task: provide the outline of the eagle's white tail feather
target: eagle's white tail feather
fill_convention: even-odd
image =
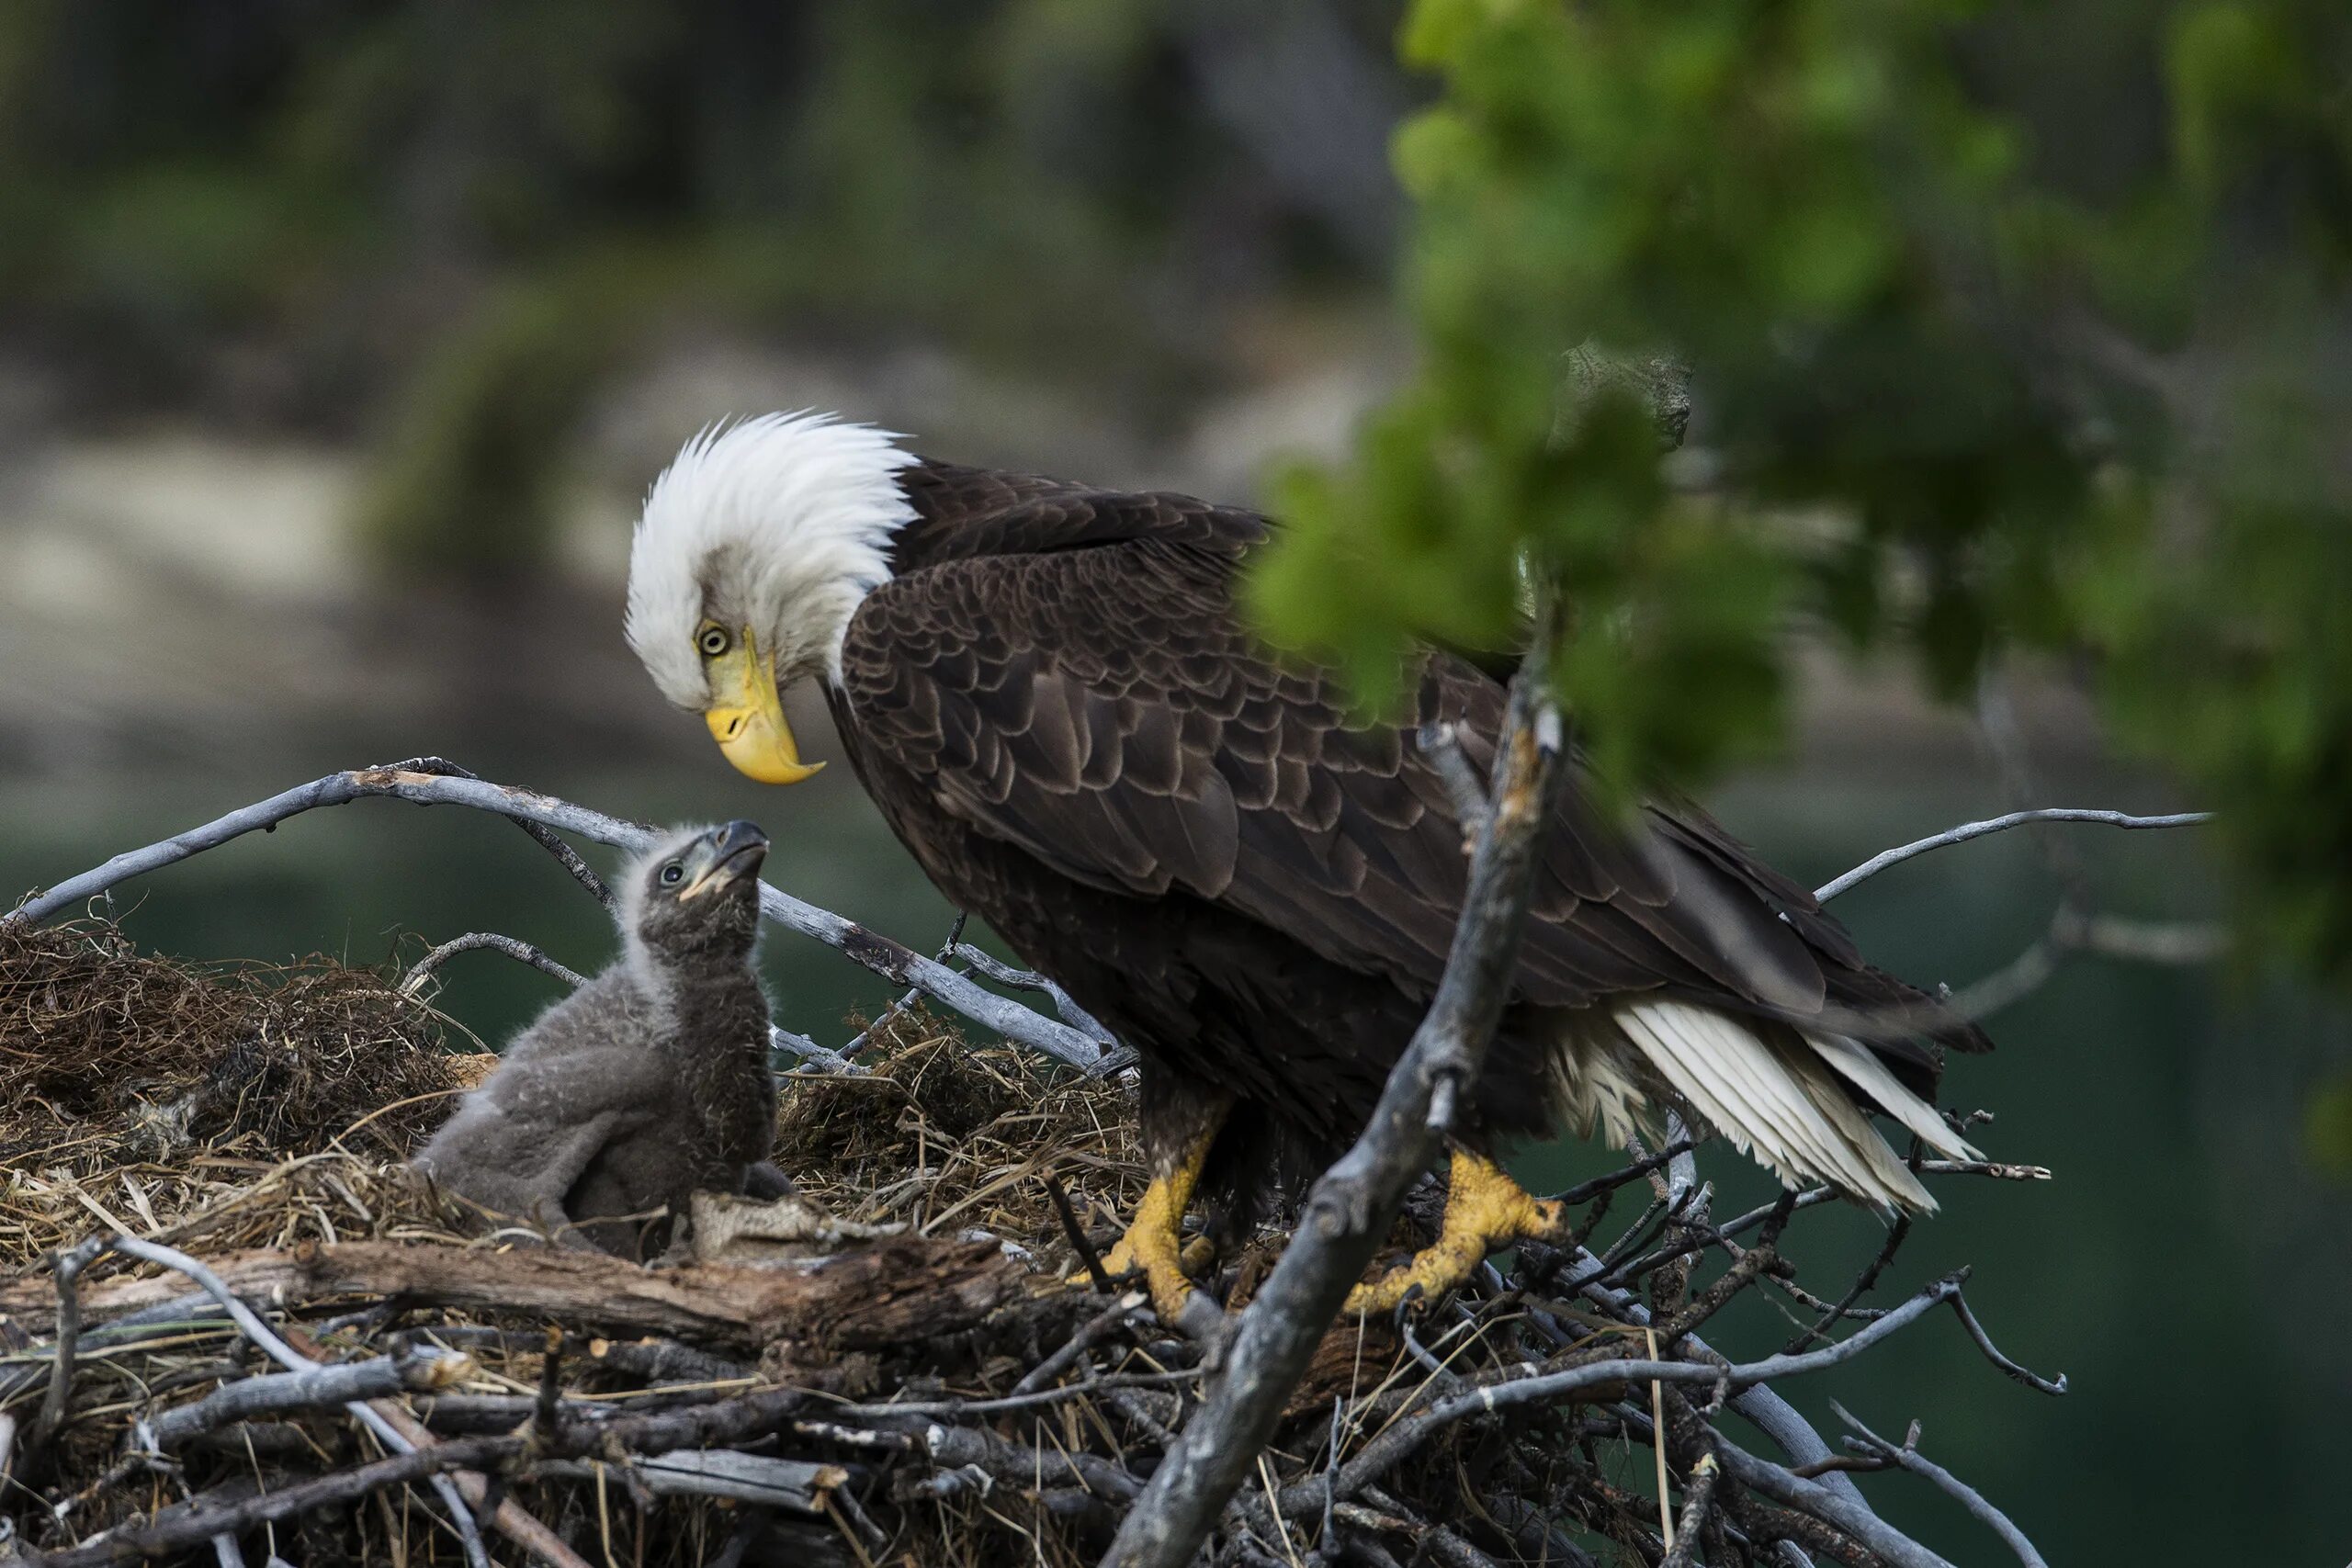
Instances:
[[[1751,1153],[1788,1182],[1826,1179],[1871,1202],[1931,1211],[1934,1201],[1840,1088],[1832,1069],[1837,1058],[1815,1043],[1778,1044],[1729,1014],[1684,1003],[1654,999],[1619,1008],[1614,1021],[1668,1085],[1741,1150]],[[1911,1127],[1908,1111],[1934,1113],[1885,1073],[1885,1084],[1856,1081],[1875,1100],[1890,1087],[1899,1102],[1885,1107]]]
[[[1948,1158],[1973,1160],[1982,1158],[1981,1153],[1954,1133],[1937,1110],[1902,1084],[1873,1052],[1860,1042],[1844,1035],[1807,1035],[1807,1043],[1849,1081],[1929,1146]]]

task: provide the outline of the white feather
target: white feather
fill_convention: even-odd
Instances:
[[[1806,1035],[1807,1042],[1827,1062],[1895,1119],[1943,1156],[1957,1159],[1981,1159],[1981,1153],[1954,1133],[1934,1108],[1903,1085],[1867,1045],[1844,1035]]]
[[[1552,1048],[1546,1053],[1550,1094],[1563,1126],[1583,1137],[1599,1136],[1611,1147],[1621,1147],[1637,1131],[1651,1132],[1647,1100],[1637,1076],[1623,1059],[1628,1048],[1623,1033],[1603,1016],[1596,1019],[1589,1010],[1560,1010],[1554,1015]]]
[[[1933,1200],[1839,1087],[1824,1055],[1793,1046],[1781,1048],[1730,1014],[1676,1001],[1650,1000],[1616,1009],[1615,1021],[1665,1083],[1742,1151],[1750,1152],[1787,1181],[1826,1180],[1874,1203],[1932,1210]],[[1876,1087],[1861,1086],[1877,1099]]]
[[[711,693],[695,639],[704,619],[714,615],[752,626],[782,686],[807,673],[839,677],[841,648],[851,618],[866,593],[888,578],[889,540],[915,514],[896,476],[916,458],[895,446],[895,434],[810,411],[710,426],[688,442],[650,489],[631,544],[626,637],[670,702],[696,712],[708,705]]]

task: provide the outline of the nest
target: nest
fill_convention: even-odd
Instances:
[[[1159,1325],[1139,1294],[1089,1288],[1091,1261],[1144,1186],[1130,1091],[1004,1046],[977,1046],[919,1008],[894,1011],[868,1032],[863,1075],[786,1078],[775,1154],[827,1235],[865,1237],[821,1258],[650,1269],[480,1227],[401,1164],[481,1065],[447,1053],[436,1017],[378,973],[322,961],[205,971],[140,954],[106,925],[43,931],[0,929],[0,1138],[8,1180],[0,1236],[0,1546],[85,1562],[252,1553],[308,1562],[462,1563],[461,1518],[502,1562],[1066,1565],[1094,1562],[1199,1395],[1202,1351]],[[1431,1401],[1568,1358],[1639,1354],[1634,1317],[1555,1298],[1561,1258],[1524,1248],[1515,1272],[1410,1323],[1344,1323],[1327,1335],[1220,1546],[1218,1562],[1654,1562],[1662,1546],[1642,1390],[1447,1423],[1427,1420]],[[305,1361],[376,1382],[367,1405],[401,1440],[365,1429],[341,1384],[295,1383],[186,1274],[84,1240],[119,1231],[200,1259]],[[1774,1224],[1725,1280],[1698,1292],[1655,1206],[1620,1239],[1626,1257],[1657,1245],[1652,1301],[1696,1318],[1770,1276]],[[1778,1538],[1823,1546],[1820,1527],[1725,1492],[1703,1561],[1759,1562]],[[1276,1228],[1201,1276],[1230,1306],[1246,1299],[1283,1237]],[[1668,1387],[1664,1407],[1680,1445],[1704,1440],[1705,1413]],[[65,1297],[83,1324],[58,1384]],[[1375,1473],[1327,1494],[1326,1481],[1384,1452]]]
[[[116,927],[95,921],[46,930],[0,924],[0,1269],[23,1267],[105,1222],[137,1235],[181,1229],[206,1213],[203,1234],[227,1246],[341,1235],[294,1190],[316,1187],[320,1174],[300,1174],[320,1156],[339,1158],[347,1179],[369,1187],[368,1168],[401,1159],[481,1069],[447,1050],[438,1016],[396,991],[385,975],[317,956],[284,967],[252,964],[207,969],[138,952]],[[242,1232],[218,1217],[231,1209],[246,1216]]]

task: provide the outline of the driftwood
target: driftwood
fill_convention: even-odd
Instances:
[[[784,1340],[848,1349],[909,1343],[967,1329],[1023,1292],[1023,1270],[994,1244],[891,1237],[836,1257],[764,1267],[703,1265],[652,1270],[600,1253],[536,1247],[499,1251],[449,1245],[367,1242],[244,1251],[212,1260],[211,1268],[236,1294],[285,1308],[345,1297],[392,1298],[415,1305],[539,1314],[616,1334],[662,1336],[694,1344],[756,1349]],[[78,1294],[85,1325],[164,1303],[187,1293],[185,1281],[167,1277],[108,1280]],[[35,1333],[51,1331],[58,1300],[49,1280],[40,1278],[0,1288],[0,1312]]]

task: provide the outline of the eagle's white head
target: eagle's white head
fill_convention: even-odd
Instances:
[[[703,716],[730,762],[763,782],[791,783],[809,775],[782,715],[779,690],[804,676],[839,677],[841,650],[851,617],[865,594],[888,577],[889,540],[915,513],[896,476],[916,458],[896,446],[894,434],[810,411],[709,427],[688,442],[649,492],[632,543],[626,624],[627,638],[669,701]]]

